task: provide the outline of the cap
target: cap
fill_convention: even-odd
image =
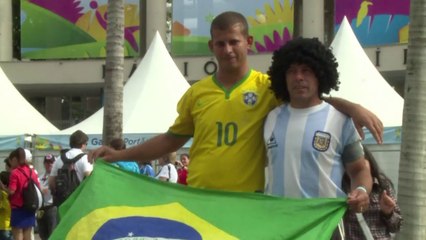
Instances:
[[[24,148],[25,154],[25,160],[29,162],[33,161],[32,160],[32,155],[30,151],[31,150],[25,149]]]
[[[44,161],[45,162],[49,161],[54,162],[55,160],[54,156],[51,154],[47,154],[46,156],[45,154]]]

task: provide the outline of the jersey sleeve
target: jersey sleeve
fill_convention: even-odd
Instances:
[[[191,112],[193,104],[193,93],[192,86],[182,97],[178,103],[177,108],[178,116],[175,121],[173,125],[169,128],[168,133],[173,135],[184,136],[192,137],[194,132],[194,124]]]
[[[353,122],[351,118],[347,118],[347,119],[343,127],[343,139],[344,143],[343,141],[344,148],[343,146],[342,160],[344,164],[350,163],[355,161],[362,157],[363,157],[364,153],[361,141],[361,138],[357,131]]]

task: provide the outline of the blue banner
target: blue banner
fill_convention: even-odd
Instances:
[[[34,148],[38,150],[58,150],[62,149],[69,148],[69,135],[39,135],[35,137],[35,144]],[[140,144],[153,137],[159,134],[123,134],[123,138],[125,142],[127,147],[131,147]],[[103,145],[102,134],[88,134],[89,139],[87,149],[94,149],[99,147]],[[185,144],[183,148],[189,148],[192,142],[192,139]]]

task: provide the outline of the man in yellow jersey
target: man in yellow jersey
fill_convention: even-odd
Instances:
[[[208,44],[218,62],[218,70],[213,76],[208,76],[191,86],[178,103],[178,117],[166,133],[157,136],[139,145],[118,152],[106,146],[97,149],[90,153],[91,162],[98,157],[102,157],[107,161],[112,162],[122,159],[132,159],[146,162],[179,149],[192,137],[193,141],[190,151],[191,161],[188,167],[188,185],[195,187],[247,192],[264,191],[264,169],[266,161],[266,153],[263,141],[263,123],[268,112],[279,104],[269,88],[270,83],[267,75],[251,69],[248,65],[247,54],[253,42],[253,38],[248,33],[248,24],[244,16],[236,12],[224,12],[214,19],[211,26],[211,39]],[[383,127],[381,121],[372,113],[360,106],[341,99],[327,100],[339,110],[350,115],[358,126],[366,126],[376,138],[377,142],[381,142]]]

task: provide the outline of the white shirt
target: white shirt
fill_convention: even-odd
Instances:
[[[177,171],[174,165],[170,163],[169,164],[162,166],[159,173],[157,174],[156,179],[158,179],[161,177],[168,179],[168,182],[176,183],[178,179],[178,176]]]
[[[52,205],[53,201],[51,193],[49,188],[48,183],[49,173],[48,175],[45,171],[42,176],[39,177],[39,180],[42,192],[43,192],[43,198],[45,207],[46,206]],[[43,189],[48,189],[48,191],[46,192],[43,191]]]
[[[92,164],[88,162],[88,159],[87,154],[83,156],[74,164],[76,170],[77,176],[80,182],[84,179],[86,171],[90,173],[93,169],[93,165]],[[57,157],[52,168],[51,173],[50,175],[56,177],[58,173],[58,169],[62,168],[63,164],[63,160],[62,162],[60,155],[59,157]],[[71,159],[84,152],[82,150],[77,148],[73,148],[66,152],[66,157],[70,159]]]

